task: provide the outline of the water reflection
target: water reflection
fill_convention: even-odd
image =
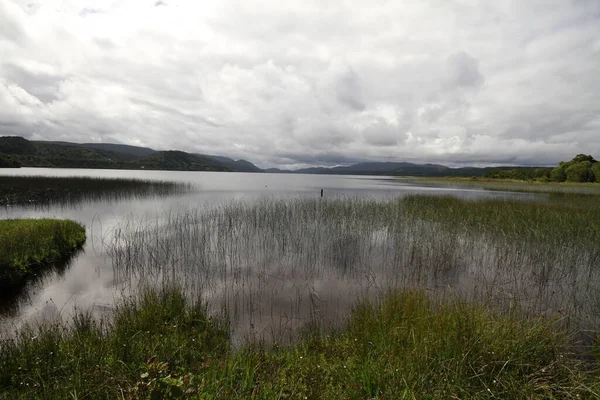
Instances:
[[[9,329],[33,318],[61,313],[68,316],[75,307],[92,307],[102,313],[109,309],[115,298],[135,290],[141,279],[114,267],[116,254],[106,249],[115,246],[115,234],[119,229],[130,234],[143,227],[149,231],[160,228],[181,210],[201,210],[206,215],[224,205],[237,201],[250,205],[280,199],[316,199],[323,188],[326,200],[347,198],[370,199],[384,201],[414,193],[449,194],[470,198],[484,197],[534,199],[546,196],[523,193],[495,192],[473,189],[422,187],[405,184],[401,181],[382,177],[199,172],[47,169],[24,168],[17,170],[3,170],[2,174],[23,175],[121,177],[172,181],[190,183],[195,190],[181,195],[117,200],[83,201],[77,204],[55,205],[40,209],[25,207],[7,207],[2,212],[2,218],[39,217],[69,218],[85,225],[88,238],[84,250],[63,273],[52,273],[27,286],[25,296],[14,313],[3,316],[2,329]],[[235,329],[241,334],[257,334],[268,330],[289,333],[316,316],[332,321],[352,304],[356,298],[393,285],[409,284],[408,278],[389,266],[391,262],[398,262],[397,250],[389,250],[406,244],[389,242],[387,227],[375,225],[366,237],[340,236],[338,231],[325,230],[305,231],[310,225],[299,231],[318,248],[317,252],[309,251],[299,238],[290,238],[286,251],[272,252],[273,243],[263,241],[259,258],[244,261],[246,245],[231,239],[228,250],[211,259],[200,253],[199,247],[187,247],[185,252],[165,251],[163,255],[178,254],[168,265],[176,265],[190,290],[201,290],[218,311],[224,304],[239,319]],[[234,237],[235,229],[203,231],[223,244],[225,239]],[[275,233],[251,231],[244,233],[248,239],[256,240]],[[356,269],[357,262],[365,262],[366,253],[370,264],[381,263],[381,267]],[[183,263],[196,263],[195,276]],[[164,270],[150,274],[145,277],[163,278]],[[447,282],[442,268],[436,277],[441,282]],[[368,243],[372,243],[369,252],[357,251]],[[161,238],[167,240],[171,233],[162,230]],[[272,315],[279,315],[277,324],[273,324]],[[315,275],[313,269],[317,265],[322,271]],[[388,244],[383,247],[374,244],[382,241]],[[146,262],[140,255],[138,263]],[[432,283],[423,281],[424,287]]]

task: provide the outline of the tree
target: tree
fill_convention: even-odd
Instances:
[[[572,182],[594,182],[595,178],[594,174],[591,169],[592,163],[586,160],[587,161],[576,162],[572,162],[570,166],[567,167],[565,171],[566,175],[566,180]]]
[[[558,166],[552,170],[551,175],[551,180],[555,182],[563,182],[567,179],[565,171],[561,166]]]
[[[573,158],[571,162],[576,163],[588,161],[591,163],[595,163],[597,162],[591,155],[579,154]]]
[[[594,175],[595,179],[596,182],[600,182],[600,162],[595,162],[597,163],[592,164],[591,170]]]
[[[12,157],[1,154],[0,155],[0,168],[19,168],[20,166],[19,162]]]

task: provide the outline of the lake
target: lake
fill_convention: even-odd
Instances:
[[[116,297],[122,295],[124,288],[135,286],[133,279],[126,282],[115,270],[115,256],[119,250],[114,239],[116,229],[130,229],[134,231],[144,224],[153,229],[182,210],[211,210],[231,204],[235,207],[285,199],[318,199],[323,188],[325,199],[373,199],[383,201],[411,194],[422,193],[473,198],[506,198],[533,199],[545,195],[415,185],[401,178],[356,176],[244,173],[149,171],[23,168],[0,170],[0,175],[84,176],[89,177],[132,178],[173,181],[190,183],[194,190],[183,195],[114,201],[87,202],[71,206],[31,207],[3,207],[0,218],[47,217],[72,219],[85,225],[88,239],[83,250],[64,271],[50,273],[26,287],[25,293],[18,301],[18,305],[4,310],[3,328],[10,329],[40,316],[67,315],[75,308],[92,308],[101,313],[110,309]],[[322,298],[335,292],[337,306],[328,312],[336,314],[341,313],[349,307],[339,303],[356,297],[365,281],[361,278],[350,283],[347,276],[327,275],[327,290],[316,291],[315,285],[323,285],[324,274],[319,275],[319,281],[310,280],[302,274],[292,277],[287,276],[288,270],[278,270],[277,281],[288,280],[295,283],[283,282],[269,298],[271,319],[273,312],[273,302],[281,303],[275,311],[281,314],[291,307],[297,307],[298,316],[302,314],[298,303],[316,294]],[[212,281],[201,288],[203,297],[217,304],[231,302],[234,296],[238,296],[235,302],[243,305],[254,292],[246,290],[248,285],[275,290],[275,279],[266,286],[261,282],[247,279],[237,293],[227,295],[225,300],[219,296],[226,284]],[[225,257],[236,258],[245,246],[257,245],[237,238],[238,242],[227,242],[229,246],[236,245]],[[234,274],[245,268],[254,269],[246,263],[227,261],[229,270]],[[243,324],[253,325],[257,321],[262,321],[259,315],[254,322],[249,320],[243,311],[244,317],[239,318],[238,331]],[[264,243],[260,249],[261,257],[256,263],[265,266],[266,252]],[[289,254],[269,262],[289,265]],[[385,274],[377,274],[377,280],[384,281],[391,278]],[[370,235],[384,235],[386,232],[374,231]],[[195,223],[210,223],[199,218]],[[343,247],[344,255],[352,251]],[[314,248],[322,252],[321,244]],[[228,271],[224,280],[230,279]],[[295,300],[285,300],[295,295]],[[196,260],[187,260],[188,265]]]

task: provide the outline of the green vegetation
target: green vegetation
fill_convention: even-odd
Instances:
[[[420,292],[388,292],[381,301],[359,304],[340,330],[321,333],[307,328],[295,345],[267,347],[249,344],[234,350],[229,342],[226,327],[217,319],[208,318],[202,304],[189,302],[179,290],[144,291],[138,298],[122,302],[117,306],[112,320],[95,321],[89,314],[78,313],[68,326],[59,322],[50,322],[21,330],[16,338],[3,340],[0,345],[0,395],[7,399],[122,398],[156,399],[189,398],[216,399],[330,399],[497,398],[595,398],[600,388],[597,369],[574,357],[568,350],[568,337],[554,320],[538,317],[525,320],[491,311],[483,306],[472,306],[458,301],[434,302]]]
[[[483,174],[483,178],[488,179],[502,179],[513,180],[530,181],[535,180],[543,182],[547,182],[550,181],[552,168],[515,168],[513,169],[493,169]]]
[[[535,202],[495,199],[465,200],[450,196],[434,196],[416,195],[407,197],[402,200],[404,211],[413,216],[441,226],[448,230],[467,232],[480,235],[491,235],[495,238],[517,242],[526,238],[529,246],[541,243],[550,243],[560,246],[577,244],[588,249],[600,250],[600,205],[595,197],[585,196],[565,196],[555,197],[553,201],[543,204]],[[436,208],[436,213],[430,212]]]
[[[560,162],[558,166],[554,168],[544,168],[526,169],[520,168],[509,170],[494,170],[486,172],[482,177],[490,179],[504,179],[525,180],[530,181],[535,180],[543,182],[600,182],[600,164],[591,155],[579,154],[568,162]]]
[[[66,205],[87,201],[107,200],[111,201],[129,198],[137,198],[155,196],[164,196],[181,193],[190,189],[188,184],[172,182],[129,179],[94,178],[84,177],[56,177],[34,176],[0,176],[0,205],[5,206],[23,205],[34,206],[55,204]]]
[[[597,267],[600,257],[600,203],[594,195],[551,195],[535,201],[499,200],[462,200],[451,197],[408,196],[398,201],[382,202],[360,199],[322,200],[318,199],[266,200],[253,204],[237,202],[204,210],[177,209],[160,218],[160,223],[127,219],[116,231],[108,250],[113,262],[116,280],[125,284],[140,282],[152,285],[165,280],[185,284],[192,291],[211,294],[217,308],[224,307],[231,316],[231,321],[237,340],[249,335],[279,342],[293,342],[301,321],[309,320],[320,326],[338,322],[335,316],[349,313],[350,299],[369,298],[388,288],[427,288],[439,296],[455,291],[476,303],[496,304],[502,310],[520,303],[528,315],[568,310],[568,327],[581,332],[600,327],[600,271]]]
[[[1,154],[0,155],[0,168],[18,168],[21,166],[18,162],[14,157]]]
[[[558,166],[552,170],[551,176],[553,181],[560,182],[568,181],[569,182],[595,182],[599,180],[600,176],[600,164],[590,155],[579,154],[570,161],[568,162],[560,162]]]
[[[58,263],[65,261],[74,251],[82,246],[86,239],[85,230],[80,224],[67,220],[43,219],[19,219],[17,220],[0,220],[0,290],[3,296],[14,292],[23,282],[25,278],[33,275],[41,269],[55,266]]]
[[[180,151],[155,151],[151,149],[130,146],[110,144],[83,144],[64,142],[29,141],[21,137],[0,137],[0,168],[7,159],[12,164],[20,165],[24,167],[94,168],[109,169],[148,169],[171,170],[202,171],[263,171],[244,160],[237,161],[224,157],[208,156],[200,154],[191,154]]]
[[[559,182],[530,180],[510,179],[482,178],[441,177],[439,178],[414,178],[404,179],[401,181],[411,184],[417,184],[420,186],[454,188],[471,188],[484,189],[494,191],[502,191],[557,194],[583,194],[596,195],[600,194],[600,185],[590,185],[589,183],[571,182]]]
[[[596,195],[557,194],[530,197],[535,201],[499,200],[465,200],[447,196],[408,196],[391,202],[360,199],[265,199],[254,202],[239,201],[203,209],[177,208],[152,221],[136,218],[125,220],[105,239],[117,288],[150,287],[118,302],[113,315],[99,317],[90,311],[79,311],[71,318],[23,328],[0,343],[0,397],[11,398],[262,398],[266,399],[341,398],[355,399],[472,398],[600,398],[600,344],[595,335],[600,325],[600,204]]]
[[[207,156],[189,154],[181,151],[160,151],[136,160],[134,164],[139,168],[150,169],[190,171],[232,171],[228,168],[217,161]]]

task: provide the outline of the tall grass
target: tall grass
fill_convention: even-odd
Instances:
[[[177,194],[190,190],[190,184],[162,181],[115,178],[64,177],[26,176],[0,176],[0,206],[47,206],[52,205],[67,206],[81,202],[102,201],[113,201],[126,199]]]
[[[504,179],[500,180],[479,178],[470,178],[454,177],[442,178],[436,177],[434,178],[403,178],[402,181],[412,183],[437,187],[478,188],[496,191],[530,192],[537,193],[554,193],[577,194],[600,195],[600,185],[596,183],[556,182],[523,181],[515,180],[508,180]]]
[[[66,321],[48,322],[22,330],[0,344],[0,382],[8,398],[175,398],[186,395],[207,398],[599,398],[598,363],[579,356],[592,357],[593,338],[600,325],[600,206],[592,196],[561,196],[539,203],[504,200],[466,200],[418,195],[387,202],[358,199],[268,199],[250,203],[241,201],[199,209],[178,208],[154,220],[127,218],[114,231],[106,245],[113,264],[115,285],[139,295],[119,301],[112,316],[97,319],[93,311],[77,313],[69,326]]]
[[[115,233],[109,248],[116,280],[121,285],[175,282],[193,293],[201,293],[216,311],[224,308],[229,313],[234,339],[251,336],[278,340],[293,340],[298,330],[307,325],[334,326],[358,299],[374,299],[387,288],[419,288],[431,290],[435,297],[443,297],[448,293],[458,294],[469,300],[494,304],[505,311],[520,306],[529,314],[563,315],[565,324],[580,330],[598,329],[600,313],[600,271],[597,267],[600,260],[600,208],[583,200],[575,204],[541,204],[504,200],[469,201],[446,197],[409,196],[400,200],[386,203],[361,199],[317,200],[265,200],[256,204],[237,202],[209,209],[178,209],[155,221],[127,220]]]
[[[14,219],[10,220],[0,220],[0,296],[5,297],[17,290],[25,278],[33,275],[44,268],[52,267],[66,260],[74,251],[82,246],[86,238],[84,227],[74,221],[49,219]]]
[[[381,301],[360,303],[338,330],[323,333],[307,329],[294,345],[266,348],[250,343],[236,350],[230,345],[226,327],[221,320],[208,317],[201,302],[192,302],[178,289],[142,290],[138,296],[119,302],[111,320],[95,320],[87,313],[78,313],[69,324],[49,323],[22,329],[17,337],[0,341],[0,398],[12,399],[119,398],[159,399],[186,398],[229,399],[315,399],[512,398],[596,398],[599,387],[597,370],[574,357],[568,350],[569,338],[554,320],[540,317],[525,320],[491,311],[484,306],[470,305],[460,301],[435,302],[422,292],[386,292]]]

